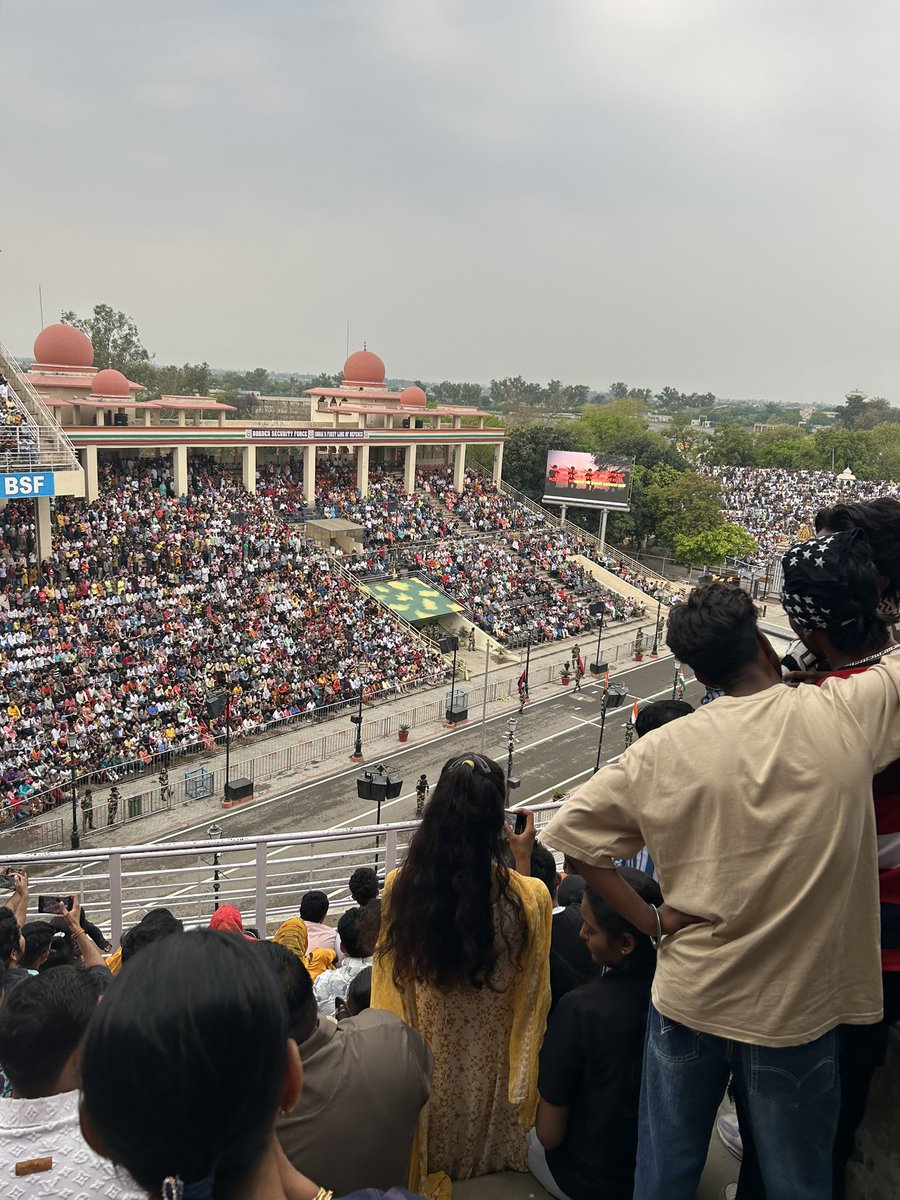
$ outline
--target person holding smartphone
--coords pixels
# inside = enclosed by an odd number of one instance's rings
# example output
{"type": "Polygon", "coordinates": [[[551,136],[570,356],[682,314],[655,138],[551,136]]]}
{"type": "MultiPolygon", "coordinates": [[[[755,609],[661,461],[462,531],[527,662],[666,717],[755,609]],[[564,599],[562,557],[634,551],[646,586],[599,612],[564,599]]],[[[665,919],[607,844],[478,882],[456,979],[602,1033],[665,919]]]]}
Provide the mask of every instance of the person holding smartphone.
{"type": "Polygon", "coordinates": [[[393,1012],[422,1035],[434,1051],[432,1098],[420,1119],[415,1180],[420,1189],[426,1175],[442,1172],[456,1180],[526,1166],[526,1131],[533,1122],[537,1101],[537,1057],[550,1003],[549,968],[551,901],[545,884],[529,875],[534,833],[533,813],[520,811],[512,816],[524,818],[524,832],[516,833],[505,810],[505,779],[497,762],[472,752],[448,760],[412,839],[403,866],[389,876],[385,886],[381,935],[373,963],[372,1007],[393,1012]]]}

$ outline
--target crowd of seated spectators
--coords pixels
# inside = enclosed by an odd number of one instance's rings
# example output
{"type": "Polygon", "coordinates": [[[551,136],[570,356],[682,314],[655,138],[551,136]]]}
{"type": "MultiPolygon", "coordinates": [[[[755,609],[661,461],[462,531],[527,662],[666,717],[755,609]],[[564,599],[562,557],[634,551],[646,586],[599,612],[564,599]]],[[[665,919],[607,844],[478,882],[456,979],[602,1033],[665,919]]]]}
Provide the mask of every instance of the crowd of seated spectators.
{"type": "Polygon", "coordinates": [[[267,498],[247,495],[237,479],[211,461],[192,455],[189,496],[175,498],[169,461],[144,459],[101,468],[100,498],[92,504],[62,497],[55,505],[54,554],[39,565],[35,555],[33,522],[25,505],[9,503],[3,511],[0,553],[0,706],[4,736],[0,748],[0,778],[7,817],[62,801],[72,752],[78,774],[112,782],[161,754],[184,753],[210,745],[224,733],[224,716],[211,717],[207,705],[211,690],[225,688],[231,692],[232,734],[247,737],[272,723],[319,715],[362,694],[370,700],[443,678],[441,658],[409,640],[389,614],[329,570],[329,559],[278,518],[267,498]]]}
{"type": "Polygon", "coordinates": [[[765,562],[794,539],[804,525],[812,525],[816,513],[820,508],[841,503],[865,502],[881,497],[900,497],[900,485],[888,481],[846,480],[829,471],[725,466],[704,468],[704,473],[718,481],[721,488],[720,498],[725,518],[745,529],[759,545],[757,562],[765,562]]]}
{"type": "Polygon", "coordinates": [[[574,635],[596,624],[588,609],[588,596],[597,589],[584,587],[580,595],[571,594],[562,582],[548,578],[505,540],[457,539],[413,553],[411,557],[417,568],[441,590],[464,605],[472,614],[475,622],[493,637],[502,641],[518,627],[533,623],[537,640],[557,640],[574,635]]]}
{"type": "Polygon", "coordinates": [[[502,767],[472,750],[447,760],[398,867],[382,883],[371,868],[358,868],[348,882],[352,903],[331,926],[327,894],[309,892],[269,940],[228,903],[216,908],[206,929],[188,932],[167,909],[149,911],[106,958],[92,939],[75,896],[46,929],[28,919],[28,880],[15,872],[0,924],[0,1157],[37,1191],[62,1193],[77,1164],[82,1191],[193,1200],[309,1200],[369,1188],[445,1199],[456,1180],[527,1168],[556,1200],[695,1199],[714,1121],[731,1074],[746,1158],[758,1175],[740,1179],[748,1194],[778,1200],[839,1198],[871,1082],[900,1013],[895,836],[900,662],[889,628],[900,619],[899,504],[893,510],[827,509],[819,539],[796,545],[785,559],[786,606],[821,672],[789,688],[744,591],[719,583],[696,589],[671,615],[667,640],[679,659],[729,696],[698,713],[671,700],[643,706],[636,722],[637,742],[560,804],[536,845],[533,810],[512,822],[502,767]]]}
{"type": "Polygon", "coordinates": [[[269,498],[279,511],[307,518],[313,516],[351,521],[361,525],[363,546],[367,548],[391,547],[405,543],[437,540],[457,533],[458,523],[450,519],[446,512],[433,506],[423,492],[407,495],[402,478],[377,464],[369,469],[369,495],[363,497],[358,488],[355,467],[333,460],[320,460],[316,464],[315,506],[312,513],[304,507],[302,461],[291,460],[267,465],[257,473],[258,493],[269,498]]]}
{"type": "Polygon", "coordinates": [[[466,468],[464,490],[459,494],[452,486],[452,472],[450,468],[439,468],[422,474],[422,486],[437,496],[449,510],[479,532],[484,533],[516,530],[525,531],[541,528],[547,523],[543,516],[497,488],[493,482],[472,469],[466,468]]]}

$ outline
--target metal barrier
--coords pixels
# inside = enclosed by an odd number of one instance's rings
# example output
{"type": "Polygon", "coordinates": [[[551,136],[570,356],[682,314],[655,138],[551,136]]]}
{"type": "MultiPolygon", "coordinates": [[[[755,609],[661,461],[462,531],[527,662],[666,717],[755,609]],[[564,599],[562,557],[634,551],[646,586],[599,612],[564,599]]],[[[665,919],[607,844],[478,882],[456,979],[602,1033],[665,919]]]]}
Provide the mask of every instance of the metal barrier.
{"type": "MultiPolygon", "coordinates": [[[[373,866],[382,878],[403,860],[416,820],[363,826],[339,831],[319,830],[286,834],[122,847],[99,851],[87,850],[15,855],[6,860],[10,866],[28,869],[32,894],[64,895],[76,892],[92,921],[109,930],[112,943],[118,944],[123,931],[153,907],[165,906],[187,924],[206,924],[217,904],[235,904],[242,912],[246,925],[257,928],[263,938],[280,921],[297,914],[301,895],[311,889],[329,893],[334,911],[351,903],[346,883],[356,866],[373,866]]],[[[540,829],[561,803],[557,801],[533,806],[536,824],[540,829]]]]}

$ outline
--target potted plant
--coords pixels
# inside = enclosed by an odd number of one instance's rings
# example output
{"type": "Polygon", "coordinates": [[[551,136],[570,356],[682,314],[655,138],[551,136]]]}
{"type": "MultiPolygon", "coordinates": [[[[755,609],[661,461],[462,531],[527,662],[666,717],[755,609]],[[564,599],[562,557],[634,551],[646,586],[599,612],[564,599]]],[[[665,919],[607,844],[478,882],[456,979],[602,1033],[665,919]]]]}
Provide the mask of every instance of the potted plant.
{"type": "Polygon", "coordinates": [[[571,665],[569,661],[566,661],[561,668],[561,681],[564,686],[568,686],[571,676],[571,665]]]}
{"type": "Polygon", "coordinates": [[[408,740],[410,728],[410,726],[406,724],[401,724],[398,729],[398,738],[400,742],[404,743],[408,740]]]}
{"type": "Polygon", "coordinates": [[[642,661],[644,646],[643,632],[639,629],[636,636],[634,644],[634,659],[637,661],[642,661]]]}

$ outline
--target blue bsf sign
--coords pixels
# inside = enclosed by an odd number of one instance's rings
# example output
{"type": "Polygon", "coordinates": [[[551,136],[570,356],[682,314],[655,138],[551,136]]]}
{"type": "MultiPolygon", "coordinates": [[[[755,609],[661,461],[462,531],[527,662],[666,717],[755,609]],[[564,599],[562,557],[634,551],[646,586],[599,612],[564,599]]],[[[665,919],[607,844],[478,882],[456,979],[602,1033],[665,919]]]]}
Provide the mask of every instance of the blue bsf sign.
{"type": "Polygon", "coordinates": [[[0,497],[8,499],[19,498],[50,497],[55,495],[55,486],[54,475],[52,471],[43,473],[19,474],[0,474],[0,497]]]}

